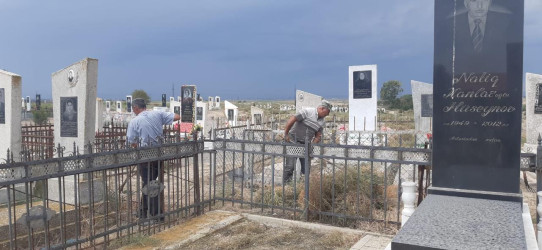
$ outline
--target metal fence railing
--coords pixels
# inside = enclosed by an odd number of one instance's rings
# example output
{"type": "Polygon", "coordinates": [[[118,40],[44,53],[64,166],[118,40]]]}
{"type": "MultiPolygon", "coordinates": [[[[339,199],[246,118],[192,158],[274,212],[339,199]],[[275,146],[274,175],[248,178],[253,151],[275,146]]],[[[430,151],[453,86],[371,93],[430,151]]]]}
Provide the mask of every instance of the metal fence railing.
{"type": "Polygon", "coordinates": [[[204,157],[203,141],[182,141],[184,142],[165,143],[160,146],[140,148],[126,148],[103,152],[26,162],[0,164],[0,217],[0,249],[25,249],[30,248],[63,249],[72,247],[83,248],[89,247],[110,248],[137,234],[151,234],[179,224],[179,220],[210,209],[211,200],[209,188],[210,168],[208,155],[204,157]],[[147,209],[147,213],[139,210],[146,199],[148,204],[154,204],[150,199],[159,199],[158,205],[147,209]],[[141,177],[149,176],[146,185],[142,185],[145,180],[141,177]]]}
{"type": "MultiPolygon", "coordinates": [[[[268,215],[355,227],[358,222],[378,223],[397,228],[400,224],[401,196],[401,182],[417,181],[418,166],[431,166],[431,149],[405,143],[405,137],[416,138],[416,134],[372,134],[371,144],[330,143],[310,144],[287,143],[280,140],[274,131],[263,129],[248,129],[244,128],[227,139],[218,136],[213,140],[187,141],[179,135],[165,136],[159,146],[131,148],[118,141],[110,148],[98,145],[86,145],[93,149],[89,154],[68,153],[69,149],[57,148],[55,152],[60,157],[34,161],[0,163],[0,225],[0,249],[42,248],[54,249],[98,247],[111,248],[121,246],[134,235],[155,233],[178,224],[184,219],[218,207],[229,206],[268,215]],[[300,174],[300,161],[291,181],[284,181],[284,163],[293,158],[305,158],[305,175],[300,174]],[[145,199],[149,205],[152,199],[158,199],[158,213],[140,213],[145,199]],[[211,144],[210,148],[204,148],[204,144],[211,144]],[[374,137],[381,137],[379,144],[374,137]]],[[[521,154],[521,170],[535,171],[537,159],[535,154],[521,154]]]]}

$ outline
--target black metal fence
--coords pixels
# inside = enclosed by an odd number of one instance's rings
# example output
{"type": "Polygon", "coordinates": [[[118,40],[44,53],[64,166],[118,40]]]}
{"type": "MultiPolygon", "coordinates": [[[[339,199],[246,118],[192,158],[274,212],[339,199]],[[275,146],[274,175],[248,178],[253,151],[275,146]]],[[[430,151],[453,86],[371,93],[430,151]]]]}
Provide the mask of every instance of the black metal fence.
{"type": "MultiPolygon", "coordinates": [[[[282,142],[270,129],[243,129],[223,139],[217,134],[214,140],[185,141],[178,136],[165,137],[161,146],[130,148],[123,144],[85,155],[73,154],[69,156],[36,161],[12,162],[0,165],[0,249],[44,248],[53,249],[97,247],[110,248],[121,246],[134,235],[155,233],[178,224],[187,218],[218,207],[228,206],[269,215],[355,227],[358,222],[380,223],[396,227],[400,226],[401,194],[401,182],[417,180],[417,165],[431,165],[431,149],[421,148],[415,143],[408,144],[406,138],[424,138],[424,135],[406,134],[372,134],[368,144],[334,143],[330,138],[319,144],[298,144],[282,142]],[[294,171],[292,181],[284,182],[284,163],[291,158],[305,158],[305,174],[301,175],[299,170],[294,171]],[[155,213],[151,208],[141,211],[144,201],[160,211],[155,213]]],[[[536,165],[535,154],[522,154],[521,162],[522,170],[534,170],[536,165]]],[[[86,145],[92,149],[100,148],[95,145],[86,145]]]]}

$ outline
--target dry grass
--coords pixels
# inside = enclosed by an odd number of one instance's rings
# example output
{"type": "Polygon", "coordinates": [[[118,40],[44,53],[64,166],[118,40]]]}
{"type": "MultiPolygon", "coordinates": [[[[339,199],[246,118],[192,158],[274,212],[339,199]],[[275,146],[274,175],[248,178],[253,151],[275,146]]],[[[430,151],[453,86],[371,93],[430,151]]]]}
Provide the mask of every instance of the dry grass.
{"type": "Polygon", "coordinates": [[[308,229],[298,228],[277,228],[246,220],[243,220],[239,222],[215,233],[183,247],[189,249],[348,249],[358,241],[361,237],[360,235],[352,235],[339,233],[335,232],[327,234],[319,233],[308,229]]]}

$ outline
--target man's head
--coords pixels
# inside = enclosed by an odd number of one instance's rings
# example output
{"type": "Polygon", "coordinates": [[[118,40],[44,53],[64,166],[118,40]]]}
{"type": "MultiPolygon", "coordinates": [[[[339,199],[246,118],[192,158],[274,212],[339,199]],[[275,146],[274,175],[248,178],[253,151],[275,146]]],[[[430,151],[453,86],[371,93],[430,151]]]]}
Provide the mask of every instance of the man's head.
{"type": "Polygon", "coordinates": [[[146,109],[146,105],[145,100],[140,98],[137,98],[133,100],[132,105],[133,112],[137,115],[141,112],[145,110],[146,109]]]}
{"type": "Polygon", "coordinates": [[[329,115],[331,108],[332,110],[332,105],[327,101],[326,100],[322,100],[321,104],[318,106],[317,110],[318,114],[318,118],[323,118],[329,115]]]}
{"type": "Polygon", "coordinates": [[[464,0],[464,3],[469,15],[473,18],[483,18],[487,16],[488,11],[491,4],[492,0],[464,0]]]}
{"type": "Polygon", "coordinates": [[[70,112],[74,110],[73,108],[73,104],[71,100],[68,100],[66,103],[65,108],[67,109],[65,110],[70,112]]]}

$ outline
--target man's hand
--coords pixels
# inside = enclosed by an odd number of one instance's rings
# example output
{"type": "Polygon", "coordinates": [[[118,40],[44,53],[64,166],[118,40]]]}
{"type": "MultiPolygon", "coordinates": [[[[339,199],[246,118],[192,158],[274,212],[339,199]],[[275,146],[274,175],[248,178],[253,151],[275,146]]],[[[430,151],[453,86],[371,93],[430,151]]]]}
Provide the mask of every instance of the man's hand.
{"type": "Polygon", "coordinates": [[[288,135],[286,134],[284,137],[284,141],[286,142],[290,142],[290,139],[288,135]]]}

